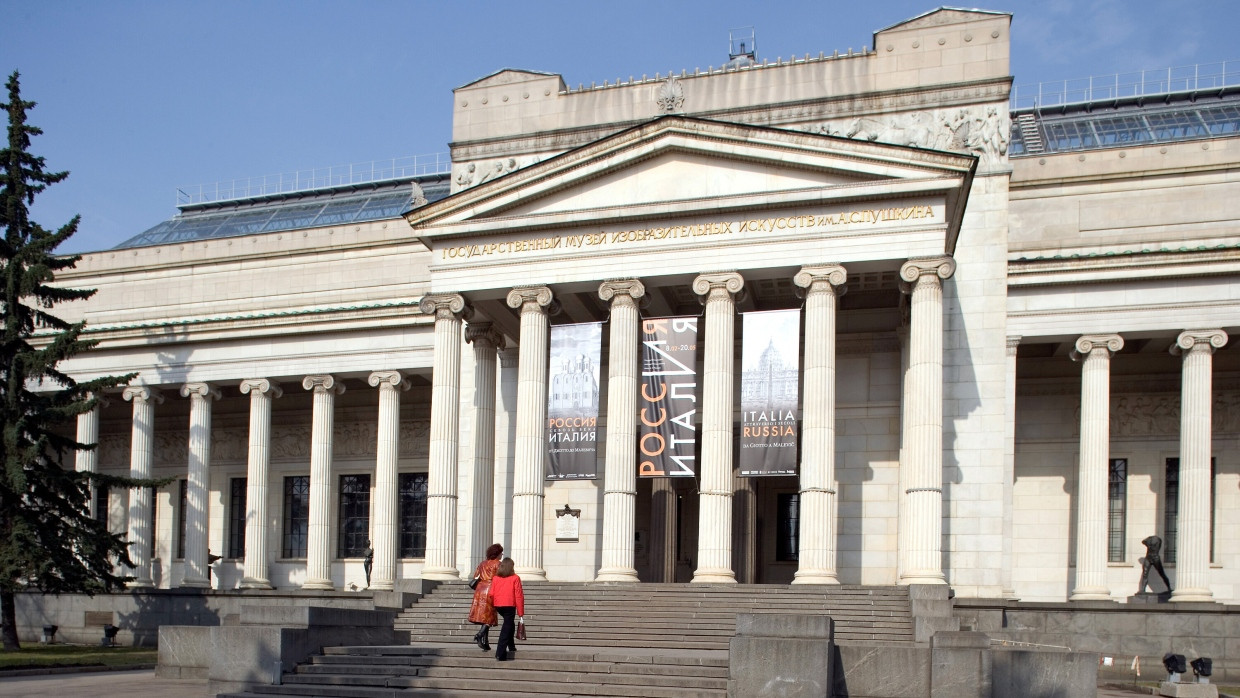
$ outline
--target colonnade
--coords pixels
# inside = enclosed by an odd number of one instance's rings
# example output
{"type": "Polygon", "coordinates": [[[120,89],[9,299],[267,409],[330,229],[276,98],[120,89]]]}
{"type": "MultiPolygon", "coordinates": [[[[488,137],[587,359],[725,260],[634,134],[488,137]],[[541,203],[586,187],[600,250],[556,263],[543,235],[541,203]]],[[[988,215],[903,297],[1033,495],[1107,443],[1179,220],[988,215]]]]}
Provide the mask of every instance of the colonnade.
{"type": "MultiPolygon", "coordinates": [[[[941,558],[942,369],[943,310],[941,281],[952,276],[956,263],[949,257],[910,260],[900,269],[913,306],[910,355],[913,368],[905,392],[903,482],[914,483],[902,494],[910,535],[899,548],[902,583],[944,583],[941,558]]],[[[801,494],[800,566],[795,583],[836,584],[837,486],[835,475],[834,395],[836,312],[848,273],[841,264],[803,266],[793,280],[806,293],[806,386],[801,494]]],[[[734,583],[732,511],[734,491],[732,406],[736,302],[745,285],[742,275],[731,271],[700,274],[691,285],[706,307],[702,380],[698,563],[693,582],[734,583]]],[[[646,292],[640,279],[612,279],[600,284],[599,297],[610,304],[611,326],[601,556],[596,581],[636,581],[634,537],[636,501],[635,437],[638,372],[638,304],[646,292]]],[[[523,579],[546,580],[543,557],[545,431],[549,319],[557,303],[549,286],[512,288],[506,302],[520,314],[511,554],[523,579]]],[[[460,336],[460,320],[470,312],[462,295],[435,295],[437,313],[433,395],[452,396],[432,401],[431,488],[444,505],[428,522],[427,578],[458,579],[464,572],[455,559],[455,516],[447,513],[457,500],[455,443],[434,447],[439,434],[456,434],[460,417],[454,384],[459,373],[460,345],[447,338],[460,336]]],[[[477,381],[476,403],[494,404],[494,380],[477,381]]],[[[473,480],[475,493],[490,491],[489,471],[480,470],[473,480]]],[[[474,438],[494,436],[482,415],[474,438]]],[[[494,444],[485,444],[474,452],[492,453],[494,444]]]]}
{"type": "MultiPolygon", "coordinates": [[[[422,578],[448,580],[461,578],[469,561],[457,561],[458,455],[462,337],[475,348],[475,393],[471,412],[474,454],[469,530],[473,550],[486,547],[493,523],[496,355],[504,340],[487,322],[472,322],[472,309],[460,294],[431,294],[420,300],[421,311],[435,318],[427,510],[427,539],[422,578]]],[[[899,549],[902,582],[941,583],[940,550],[942,415],[942,280],[951,275],[955,262],[945,257],[908,261],[900,272],[912,297],[911,365],[905,399],[903,482],[915,483],[901,494],[912,521],[899,549]]],[[[801,485],[800,565],[794,583],[836,584],[835,359],[836,312],[848,273],[841,264],[804,266],[793,279],[806,297],[804,440],[801,485]]],[[[735,305],[745,281],[738,272],[700,274],[692,284],[706,308],[701,410],[702,448],[697,582],[734,582],[732,508],[736,482],[732,462],[735,305]]],[[[634,554],[636,495],[635,454],[639,303],[646,291],[640,279],[603,281],[598,292],[612,312],[602,546],[598,581],[637,581],[634,554]]],[[[520,313],[511,552],[524,579],[543,580],[544,465],[549,317],[558,304],[549,286],[512,288],[506,302],[520,313]]],[[[397,370],[371,373],[369,383],[380,390],[372,523],[373,564],[371,589],[392,589],[396,579],[398,541],[396,464],[400,393],[409,383],[397,370]]],[[[306,590],[331,590],[330,565],[331,515],[335,485],[331,476],[334,399],[345,387],[331,374],[305,376],[301,387],[313,392],[306,590]]],[[[250,423],[247,455],[246,544],[242,589],[270,589],[267,562],[271,405],[284,389],[268,377],[241,380],[240,391],[250,396],[250,423]]],[[[189,442],[184,586],[207,586],[207,476],[210,463],[211,408],[221,391],[206,382],[186,383],[179,392],[191,400],[189,442]]],[[[154,407],[164,399],[156,387],[126,387],[123,397],[133,404],[130,476],[151,477],[154,407]]],[[[150,490],[137,488],[129,496],[128,525],[135,588],[152,587],[150,537],[152,506],[150,490]]],[[[79,439],[90,444],[98,438],[97,409],[79,417],[79,439]]],[[[77,462],[80,469],[92,468],[91,452],[77,462]]]]}
{"type": "MultiPolygon", "coordinates": [[[[456,560],[458,500],[468,496],[470,550],[486,547],[494,525],[496,361],[505,339],[487,322],[471,322],[471,307],[460,294],[432,294],[420,301],[423,312],[435,318],[424,579],[460,579],[470,562],[456,560]],[[474,391],[468,432],[473,434],[472,492],[457,492],[462,338],[474,348],[474,391]]],[[[943,354],[943,282],[955,272],[953,259],[911,259],[901,267],[902,290],[911,296],[902,421],[897,561],[900,584],[944,584],[942,564],[943,354]]],[[[804,384],[798,568],[793,584],[837,584],[838,488],[835,459],[836,314],[848,275],[844,265],[803,266],[792,280],[805,294],[804,384]]],[[[746,281],[737,272],[699,274],[692,286],[706,307],[702,385],[698,563],[693,582],[734,582],[732,510],[736,481],[732,462],[735,305],[746,281]]],[[[598,291],[611,310],[611,327],[601,553],[597,581],[637,581],[634,542],[636,502],[636,395],[639,382],[639,304],[647,291],[639,279],[604,280],[598,291]]],[[[524,579],[543,580],[544,466],[549,316],[558,305],[549,286],[512,288],[506,302],[520,313],[511,552],[524,579]]],[[[1180,334],[1171,350],[1183,357],[1178,582],[1173,601],[1208,601],[1212,353],[1228,341],[1222,330],[1189,330],[1180,334]]],[[[1111,357],[1124,346],[1122,336],[1081,335],[1072,356],[1082,364],[1080,451],[1074,600],[1110,599],[1105,579],[1111,357]]],[[[399,371],[377,371],[368,380],[380,390],[372,526],[374,554],[372,589],[391,589],[396,585],[399,541],[397,474],[400,393],[410,385],[399,371]]],[[[306,375],[301,386],[313,392],[306,589],[331,589],[332,425],[334,399],[344,388],[333,375],[306,375]]],[[[267,566],[271,401],[282,396],[282,387],[266,377],[241,381],[241,392],[250,396],[244,589],[271,589],[267,566]]],[[[210,464],[211,409],[221,392],[209,383],[190,382],[179,389],[190,400],[184,586],[207,586],[207,477],[210,464]]],[[[157,388],[131,385],[122,394],[133,406],[130,476],[151,477],[154,408],[165,399],[157,388]]],[[[152,506],[150,489],[130,492],[127,522],[135,588],[152,587],[150,537],[152,506]]],[[[99,409],[79,416],[78,439],[86,444],[98,441],[99,409]]],[[[76,468],[95,470],[95,452],[80,452],[76,468]]],[[[1018,338],[1008,338],[1008,372],[1013,374],[1018,338]]],[[[1011,413],[1015,381],[1008,375],[1007,402],[1011,413]]],[[[1010,413],[1006,438],[1013,439],[1010,413]]]]}
{"type": "MultiPolygon", "coordinates": [[[[1170,351],[1182,357],[1181,382],[1180,483],[1178,499],[1177,582],[1171,601],[1208,602],[1214,599],[1208,583],[1210,536],[1210,462],[1212,446],[1212,354],[1227,343],[1227,334],[1219,329],[1181,331],[1170,351]]],[[[1077,338],[1072,358],[1082,363],[1080,435],[1077,498],[1076,576],[1070,601],[1110,600],[1110,592],[1106,584],[1109,433],[1110,417],[1110,366],[1113,355],[1124,347],[1124,339],[1118,334],[1090,334],[1077,338]]]]}

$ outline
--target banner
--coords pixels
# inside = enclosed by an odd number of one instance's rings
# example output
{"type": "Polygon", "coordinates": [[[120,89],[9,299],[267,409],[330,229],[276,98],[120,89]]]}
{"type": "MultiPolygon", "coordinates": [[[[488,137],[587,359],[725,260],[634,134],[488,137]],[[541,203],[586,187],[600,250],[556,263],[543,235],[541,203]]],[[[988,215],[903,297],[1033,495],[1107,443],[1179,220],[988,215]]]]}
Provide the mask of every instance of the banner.
{"type": "Polygon", "coordinates": [[[743,328],[741,395],[741,428],[739,469],[741,476],[793,475],[797,473],[799,348],[800,310],[743,313],[743,328]]]}
{"type": "Polygon", "coordinates": [[[641,339],[641,381],[638,399],[639,419],[638,460],[640,477],[691,477],[695,476],[697,382],[696,365],[698,316],[648,319],[642,322],[641,339]]]}
{"type": "Polygon", "coordinates": [[[548,445],[548,480],[593,479],[597,477],[597,421],[599,410],[600,357],[602,330],[601,322],[552,326],[550,334],[547,441],[548,445]]]}

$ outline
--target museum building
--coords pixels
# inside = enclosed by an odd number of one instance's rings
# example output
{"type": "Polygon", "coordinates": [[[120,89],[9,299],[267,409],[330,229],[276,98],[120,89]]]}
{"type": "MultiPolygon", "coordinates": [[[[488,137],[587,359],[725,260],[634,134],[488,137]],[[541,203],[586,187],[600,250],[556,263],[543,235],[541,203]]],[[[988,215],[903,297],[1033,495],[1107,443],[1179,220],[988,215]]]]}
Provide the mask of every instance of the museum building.
{"type": "Polygon", "coordinates": [[[501,542],[525,580],[809,584],[949,584],[957,597],[1122,601],[1136,590],[1146,536],[1159,535],[1175,601],[1240,601],[1240,355],[1229,341],[1240,323],[1240,77],[1168,79],[1156,89],[1042,92],[1028,105],[1012,90],[1008,13],[941,8],[878,31],[867,48],[768,60],[738,46],[725,65],[570,87],[557,74],[505,69],[454,90],[451,163],[425,172],[393,166],[372,177],[190,196],[174,217],[112,249],[88,254],[57,282],[99,293],[64,310],[85,319],[98,348],[64,365],[77,378],[138,372],[132,384],[80,419],[78,469],[175,479],[160,489],[96,492],[93,512],[132,540],[134,588],[390,590],[406,579],[468,579],[487,544],[501,542]],[[778,330],[758,322],[781,312],[778,330]]]}

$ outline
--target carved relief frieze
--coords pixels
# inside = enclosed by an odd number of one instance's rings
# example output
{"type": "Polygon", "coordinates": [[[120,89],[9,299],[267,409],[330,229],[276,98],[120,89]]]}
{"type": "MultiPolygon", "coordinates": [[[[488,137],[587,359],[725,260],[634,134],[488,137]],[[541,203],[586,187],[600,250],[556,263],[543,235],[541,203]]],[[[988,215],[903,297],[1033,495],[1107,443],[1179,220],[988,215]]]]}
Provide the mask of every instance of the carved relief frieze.
{"type": "MultiPolygon", "coordinates": [[[[1109,422],[1111,438],[1158,436],[1177,439],[1181,428],[1180,393],[1161,394],[1113,395],[1111,399],[1109,422]]],[[[1212,430],[1215,435],[1234,435],[1240,432],[1240,392],[1215,392],[1212,407],[1212,430]]],[[[1078,403],[1074,413],[1073,434],[1079,433],[1080,408],[1078,403]]]]}
{"type": "Polygon", "coordinates": [[[1004,162],[1007,154],[1009,122],[997,105],[975,106],[867,116],[821,123],[805,128],[811,132],[860,140],[931,149],[972,153],[981,157],[984,166],[997,166],[1004,162]]]}
{"type": "MultiPolygon", "coordinates": [[[[822,134],[823,121],[830,120],[846,124],[860,114],[878,115],[931,108],[949,112],[956,107],[964,109],[994,109],[998,115],[1001,108],[998,103],[986,107],[974,106],[981,102],[1006,103],[1011,88],[1006,80],[990,80],[954,88],[936,88],[839,96],[810,104],[801,103],[785,105],[762,104],[747,108],[731,108],[724,110],[684,111],[697,117],[743,123],[755,123],[822,134]]],[[[468,163],[477,163],[470,181],[477,176],[477,171],[502,148],[506,158],[515,156],[522,167],[549,156],[594,142],[626,127],[638,125],[639,119],[596,127],[547,132],[504,140],[502,144],[485,141],[454,143],[451,150],[454,163],[453,176],[459,177],[468,170],[468,163]],[[542,153],[527,163],[522,158],[524,153],[542,153]]],[[[1006,139],[1007,132],[1000,128],[1001,136],[1006,139]]],[[[471,186],[456,180],[459,187],[471,186]]]]}
{"type": "Polygon", "coordinates": [[[528,156],[523,158],[511,157],[465,163],[458,163],[453,165],[453,175],[455,183],[461,188],[468,188],[502,176],[540,161],[537,156],[528,156]]]}

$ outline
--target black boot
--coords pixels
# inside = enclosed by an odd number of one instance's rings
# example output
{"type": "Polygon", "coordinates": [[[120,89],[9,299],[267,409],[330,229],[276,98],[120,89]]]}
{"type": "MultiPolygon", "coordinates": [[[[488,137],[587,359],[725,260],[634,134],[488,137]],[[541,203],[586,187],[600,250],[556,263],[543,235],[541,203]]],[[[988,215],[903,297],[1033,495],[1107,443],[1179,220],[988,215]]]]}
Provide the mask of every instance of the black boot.
{"type": "Polygon", "coordinates": [[[489,626],[484,625],[475,638],[475,640],[479,647],[484,651],[490,651],[489,638],[489,626]]]}

